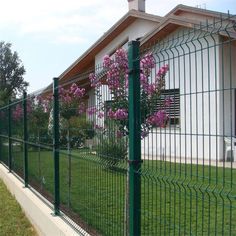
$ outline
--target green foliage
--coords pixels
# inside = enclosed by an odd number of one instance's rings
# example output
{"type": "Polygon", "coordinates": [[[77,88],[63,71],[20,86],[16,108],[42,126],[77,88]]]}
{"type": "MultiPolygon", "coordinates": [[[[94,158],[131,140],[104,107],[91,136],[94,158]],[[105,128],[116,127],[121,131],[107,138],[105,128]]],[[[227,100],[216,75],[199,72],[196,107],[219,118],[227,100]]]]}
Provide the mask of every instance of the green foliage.
{"type": "Polygon", "coordinates": [[[34,107],[36,108],[32,110],[29,116],[29,127],[31,131],[35,134],[39,133],[38,132],[38,130],[47,130],[48,126],[49,114],[47,112],[43,112],[39,107],[34,107]]]}
{"type": "Polygon", "coordinates": [[[91,139],[95,136],[95,132],[93,124],[94,123],[88,120],[87,120],[85,115],[83,115],[76,117],[72,117],[70,120],[70,127],[74,127],[74,131],[75,129],[77,133],[79,130],[80,134],[82,132],[85,139],[91,139]]]}
{"type": "Polygon", "coordinates": [[[108,129],[108,131],[107,135],[101,134],[99,136],[99,143],[97,146],[96,151],[97,153],[104,165],[111,169],[114,169],[120,161],[127,159],[128,150],[127,143],[127,137],[117,137],[117,133],[116,130],[114,130],[108,129]]]}
{"type": "Polygon", "coordinates": [[[12,52],[10,43],[6,43],[2,41],[0,41],[0,105],[6,103],[9,98],[14,97],[19,93],[21,93],[27,88],[28,84],[28,83],[24,81],[23,75],[25,74],[25,69],[21,61],[18,56],[17,52],[12,52]]]}
{"type": "Polygon", "coordinates": [[[60,106],[60,115],[61,115],[63,119],[68,120],[72,117],[76,116],[77,114],[77,108],[78,104],[74,101],[69,102],[71,103],[65,103],[60,106]]]}
{"type": "Polygon", "coordinates": [[[69,128],[70,136],[71,147],[78,147],[84,145],[86,139],[91,139],[95,136],[95,132],[94,127],[92,122],[87,120],[85,115],[81,115],[81,116],[74,117],[76,116],[71,117],[68,121],[65,121],[66,123],[61,131],[61,144],[64,145],[62,144],[66,145],[67,144],[67,140],[68,130],[69,128]]]}

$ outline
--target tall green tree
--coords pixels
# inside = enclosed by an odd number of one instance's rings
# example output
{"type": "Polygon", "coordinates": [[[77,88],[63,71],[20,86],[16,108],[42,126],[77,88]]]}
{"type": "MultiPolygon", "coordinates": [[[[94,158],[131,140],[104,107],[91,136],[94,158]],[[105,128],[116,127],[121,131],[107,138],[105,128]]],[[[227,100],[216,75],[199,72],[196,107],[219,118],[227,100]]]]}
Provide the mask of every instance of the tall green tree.
{"type": "Polygon", "coordinates": [[[12,51],[11,47],[12,45],[3,41],[0,41],[0,105],[3,105],[9,98],[13,98],[17,96],[17,94],[22,93],[22,91],[26,89],[28,85],[28,82],[24,81],[23,77],[25,73],[25,69],[22,62],[18,56],[18,54],[16,51],[12,51]]]}

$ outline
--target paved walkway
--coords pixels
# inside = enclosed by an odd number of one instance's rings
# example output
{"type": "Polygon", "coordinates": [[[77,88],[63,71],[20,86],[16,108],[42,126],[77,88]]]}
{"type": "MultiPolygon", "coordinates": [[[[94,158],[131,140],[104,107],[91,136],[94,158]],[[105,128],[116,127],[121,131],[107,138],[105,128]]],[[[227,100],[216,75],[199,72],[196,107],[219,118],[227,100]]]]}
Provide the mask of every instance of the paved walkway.
{"type": "Polygon", "coordinates": [[[185,164],[185,163],[190,164],[195,164],[209,166],[215,166],[220,167],[231,168],[236,169],[236,161],[231,162],[229,161],[224,161],[220,160],[216,161],[217,160],[200,159],[192,158],[192,161],[188,156],[187,158],[183,157],[173,157],[167,156],[169,157],[150,155],[142,155],[142,159],[145,160],[159,160],[176,163],[180,163],[185,164]]]}

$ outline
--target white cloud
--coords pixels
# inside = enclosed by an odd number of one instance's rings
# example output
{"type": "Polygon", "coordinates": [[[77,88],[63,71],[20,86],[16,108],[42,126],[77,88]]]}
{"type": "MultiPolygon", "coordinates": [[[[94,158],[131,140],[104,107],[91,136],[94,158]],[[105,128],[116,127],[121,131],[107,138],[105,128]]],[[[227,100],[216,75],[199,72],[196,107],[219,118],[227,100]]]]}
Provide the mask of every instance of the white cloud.
{"type": "MultiPolygon", "coordinates": [[[[49,84],[53,76],[59,74],[79,56],[118,20],[127,12],[128,8],[127,0],[37,0],[0,0],[1,11],[0,14],[0,32],[1,40],[9,41],[13,43],[14,50],[18,51],[26,67],[27,73],[25,79],[31,83],[31,91],[36,90],[41,86],[49,84]]],[[[205,3],[207,8],[218,11],[225,11],[228,7],[232,12],[236,13],[236,8],[235,0],[146,0],[146,12],[162,16],[166,14],[178,4],[184,4],[194,6],[205,3]]]]}
{"type": "MultiPolygon", "coordinates": [[[[1,11],[0,18],[0,29],[3,28],[13,30],[21,35],[33,35],[39,38],[47,38],[50,42],[77,43],[85,42],[91,34],[92,36],[97,37],[109,29],[109,27],[113,24],[127,12],[128,8],[127,0],[44,0],[39,1],[25,0],[18,1],[16,0],[0,0],[1,11]]],[[[165,0],[146,0],[147,12],[163,16],[179,3],[194,6],[201,4],[201,0],[172,0],[168,2],[165,0]]],[[[204,2],[207,6],[220,1],[221,0],[204,0],[204,2]]],[[[229,2],[234,0],[224,0],[229,2]]]]}
{"type": "Polygon", "coordinates": [[[120,0],[113,0],[112,5],[110,0],[91,0],[87,1],[71,0],[66,1],[62,0],[43,0],[39,1],[25,0],[20,1],[8,0],[9,1],[0,0],[1,9],[9,9],[5,11],[1,11],[0,18],[0,28],[3,28],[13,30],[21,35],[32,35],[40,37],[45,37],[52,41],[56,41],[68,43],[73,42],[81,42],[85,40],[91,31],[98,34],[107,30],[107,23],[109,19],[109,26],[121,17],[126,11],[126,0],[124,0],[123,4],[120,4],[120,0]]]}

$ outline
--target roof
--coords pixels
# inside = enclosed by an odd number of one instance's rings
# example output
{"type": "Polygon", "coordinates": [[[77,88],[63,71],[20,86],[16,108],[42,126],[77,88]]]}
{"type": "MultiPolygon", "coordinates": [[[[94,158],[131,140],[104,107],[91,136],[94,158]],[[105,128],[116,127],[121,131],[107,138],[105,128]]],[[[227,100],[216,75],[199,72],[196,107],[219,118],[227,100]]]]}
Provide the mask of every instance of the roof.
{"type": "Polygon", "coordinates": [[[59,76],[59,80],[63,81],[75,75],[79,72],[82,72],[93,64],[94,66],[95,56],[95,55],[100,51],[107,45],[116,37],[130,25],[137,19],[142,19],[159,23],[162,19],[162,17],[134,10],[131,10],[126,14],[116,23],[101,37],[81,56],[70,66],[59,76]]]}
{"type": "Polygon", "coordinates": [[[199,15],[211,17],[215,18],[220,17],[227,18],[228,16],[228,14],[220,12],[204,9],[196,7],[186,6],[188,5],[179,4],[168,13],[167,13],[165,17],[167,17],[171,15],[181,15],[183,13],[194,13],[199,15]]]}
{"type": "MultiPolygon", "coordinates": [[[[78,79],[78,75],[85,74],[89,71],[94,70],[95,62],[95,56],[105,47],[137,19],[142,19],[158,23],[157,24],[157,27],[152,31],[144,36],[141,40],[141,45],[143,46],[147,45],[151,42],[154,42],[163,38],[179,27],[183,26],[189,28],[194,28],[195,25],[199,25],[200,21],[206,20],[207,19],[212,20],[215,18],[221,19],[225,19],[230,18],[228,14],[192,7],[180,4],[178,5],[172,10],[164,17],[162,17],[134,10],[130,11],[126,14],[105,33],[86,51],[70,66],[59,76],[60,82],[64,82],[70,80],[78,79]]],[[[232,37],[236,37],[234,30],[232,37]]],[[[84,81],[84,75],[80,79],[84,81]]],[[[234,16],[233,19],[236,21],[234,16]]]]}
{"type": "Polygon", "coordinates": [[[188,28],[198,28],[199,30],[199,25],[202,24],[201,30],[212,32],[216,32],[224,36],[229,37],[236,38],[235,30],[230,30],[230,28],[234,26],[236,21],[236,17],[232,15],[227,14],[208,10],[199,8],[191,7],[183,5],[178,5],[166,15],[157,27],[152,31],[143,37],[141,41],[141,46],[145,47],[146,45],[151,44],[158,40],[159,41],[169,34],[173,31],[182,26],[188,28]],[[221,28],[223,23],[222,22],[228,22],[224,24],[227,26],[227,31],[219,28],[221,28]],[[209,20],[208,26],[204,28],[204,23],[209,20]],[[201,20],[197,17],[193,17],[196,15],[201,16],[201,20]],[[183,13],[191,13],[191,17],[183,13]],[[220,22],[221,21],[220,27],[215,24],[220,22]],[[212,22],[212,24],[209,23],[212,22]]]}

